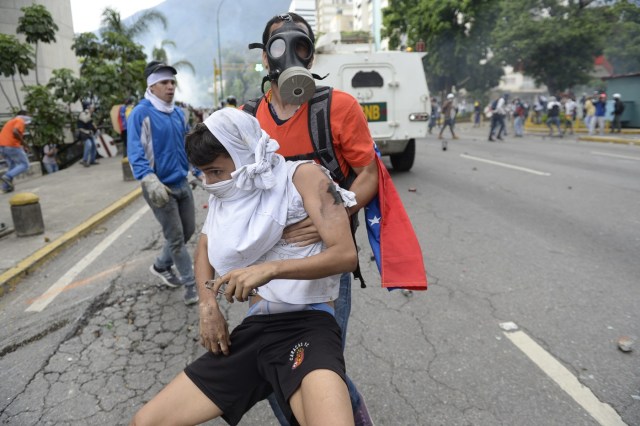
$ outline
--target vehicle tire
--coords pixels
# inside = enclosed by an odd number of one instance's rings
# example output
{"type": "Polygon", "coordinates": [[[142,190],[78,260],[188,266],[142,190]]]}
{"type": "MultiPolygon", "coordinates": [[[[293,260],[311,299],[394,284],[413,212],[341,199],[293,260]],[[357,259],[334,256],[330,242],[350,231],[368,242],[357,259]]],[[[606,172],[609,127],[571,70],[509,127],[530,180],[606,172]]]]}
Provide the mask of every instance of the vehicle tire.
{"type": "Polygon", "coordinates": [[[394,154],[390,155],[390,159],[392,166],[395,171],[409,171],[412,167],[414,163],[415,155],[415,139],[410,139],[403,153],[399,154],[394,154]]]}

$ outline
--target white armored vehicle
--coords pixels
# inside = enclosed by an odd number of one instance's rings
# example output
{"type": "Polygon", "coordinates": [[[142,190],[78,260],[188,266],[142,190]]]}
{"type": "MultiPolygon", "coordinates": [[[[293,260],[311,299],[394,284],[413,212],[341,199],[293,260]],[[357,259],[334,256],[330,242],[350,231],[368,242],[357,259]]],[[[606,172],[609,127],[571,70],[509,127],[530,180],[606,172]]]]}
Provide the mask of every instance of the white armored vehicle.
{"type": "Polygon", "coordinates": [[[331,33],[319,38],[312,72],[322,76],[329,74],[325,79],[317,82],[318,85],[327,85],[349,93],[355,97],[361,105],[368,121],[370,131],[381,153],[389,156],[394,170],[407,172],[413,166],[417,139],[425,138],[430,111],[430,97],[422,62],[423,53],[394,51],[374,51],[369,44],[343,44],[335,38],[331,41],[331,33]]]}

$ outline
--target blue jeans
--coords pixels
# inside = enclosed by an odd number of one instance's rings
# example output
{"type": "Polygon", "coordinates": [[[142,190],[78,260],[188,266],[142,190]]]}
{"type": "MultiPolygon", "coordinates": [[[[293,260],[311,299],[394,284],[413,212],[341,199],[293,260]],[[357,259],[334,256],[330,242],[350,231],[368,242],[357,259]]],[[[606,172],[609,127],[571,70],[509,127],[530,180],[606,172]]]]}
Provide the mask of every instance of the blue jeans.
{"type": "Polygon", "coordinates": [[[43,163],[43,165],[48,174],[51,174],[56,172],[59,171],[59,167],[57,163],[43,163]]]}
{"type": "Polygon", "coordinates": [[[12,147],[0,146],[0,152],[6,161],[8,166],[8,171],[3,175],[10,180],[13,180],[14,177],[28,170],[29,166],[29,161],[26,153],[22,147],[12,147]]]}
{"type": "Polygon", "coordinates": [[[95,141],[92,136],[84,140],[84,145],[83,160],[86,164],[90,164],[95,163],[96,159],[96,146],[95,141]]]}
{"type": "Polygon", "coordinates": [[[552,126],[556,125],[558,132],[559,135],[562,134],[560,124],[560,118],[556,116],[557,117],[549,117],[546,122],[547,126],[549,127],[550,135],[554,134],[553,133],[553,129],[552,126]]]}
{"type": "Polygon", "coordinates": [[[161,226],[165,241],[161,252],[154,262],[156,268],[163,270],[175,265],[180,275],[182,283],[186,285],[195,285],[195,280],[191,257],[187,250],[186,243],[191,237],[195,230],[195,210],[193,194],[187,180],[169,187],[171,191],[170,201],[164,206],[160,208],[153,207],[149,200],[148,193],[143,189],[143,195],[161,226]]]}
{"type": "MultiPolygon", "coordinates": [[[[334,302],[335,318],[342,331],[343,351],[346,343],[347,328],[351,307],[351,273],[345,273],[341,275],[340,281],[339,298],[334,302]]],[[[360,395],[355,385],[347,375],[346,381],[353,411],[357,410],[361,403],[360,395]]],[[[273,392],[267,399],[277,419],[282,426],[289,426],[288,420],[284,416],[283,412],[278,405],[273,392]]]]}
{"type": "Polygon", "coordinates": [[[517,136],[523,136],[524,122],[524,117],[522,116],[516,116],[514,120],[514,124],[515,134],[517,136]]]}

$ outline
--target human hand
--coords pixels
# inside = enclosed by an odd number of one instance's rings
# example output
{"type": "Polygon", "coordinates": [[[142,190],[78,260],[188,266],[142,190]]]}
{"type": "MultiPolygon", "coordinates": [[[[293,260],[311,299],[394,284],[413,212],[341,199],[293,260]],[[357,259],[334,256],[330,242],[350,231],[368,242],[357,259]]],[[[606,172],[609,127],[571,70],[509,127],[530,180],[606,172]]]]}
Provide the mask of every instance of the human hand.
{"type": "Polygon", "coordinates": [[[289,226],[284,229],[282,237],[289,244],[295,244],[301,247],[310,245],[321,241],[321,238],[316,227],[311,219],[308,217],[303,220],[295,224],[289,226]]]}
{"type": "Polygon", "coordinates": [[[142,185],[149,197],[149,200],[153,207],[160,208],[164,207],[169,201],[171,190],[163,184],[162,184],[156,175],[152,173],[145,175],[142,181],[142,185]]]}
{"type": "Polygon", "coordinates": [[[204,302],[199,304],[200,311],[199,315],[200,335],[200,342],[203,347],[215,354],[223,353],[225,355],[229,355],[229,351],[231,344],[229,336],[228,325],[217,304],[218,303],[204,302]]]}
{"type": "Polygon", "coordinates": [[[257,288],[267,283],[275,276],[275,265],[271,262],[260,264],[234,270],[218,278],[214,284],[212,290],[218,294],[222,294],[229,303],[233,303],[235,299],[241,302],[248,301],[250,296],[258,295],[259,290],[257,288]],[[221,287],[226,284],[226,287],[221,287]]]}

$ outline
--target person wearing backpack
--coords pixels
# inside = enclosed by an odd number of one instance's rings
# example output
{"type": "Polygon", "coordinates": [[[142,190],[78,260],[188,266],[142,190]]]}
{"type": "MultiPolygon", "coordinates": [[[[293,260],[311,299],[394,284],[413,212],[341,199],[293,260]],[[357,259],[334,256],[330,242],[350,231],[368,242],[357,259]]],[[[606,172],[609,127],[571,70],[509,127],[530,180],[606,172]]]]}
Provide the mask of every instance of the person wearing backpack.
{"type": "Polygon", "coordinates": [[[491,126],[489,135],[488,140],[492,142],[496,140],[493,137],[495,132],[497,140],[503,140],[502,133],[505,132],[505,117],[506,113],[505,104],[509,95],[505,94],[492,102],[491,107],[492,112],[491,119],[491,126]]]}
{"type": "Polygon", "coordinates": [[[614,133],[617,129],[617,133],[621,133],[621,116],[623,113],[625,108],[621,98],[620,94],[616,93],[613,96],[614,100],[613,121],[610,133],[614,133]]]}
{"type": "MultiPolygon", "coordinates": [[[[248,47],[262,49],[262,62],[269,75],[264,77],[262,87],[268,82],[271,86],[264,96],[254,101],[248,101],[242,107],[244,111],[255,116],[263,129],[280,144],[279,153],[289,160],[315,159],[330,171],[333,179],[342,187],[356,193],[357,204],[347,210],[352,218],[352,233],[357,226],[357,212],[371,201],[378,191],[378,172],[375,149],[366,118],[357,100],[348,93],[327,87],[309,88],[315,86],[314,77],[309,70],[313,64],[315,36],[308,22],[294,12],[275,16],[268,21],[262,35],[262,43],[252,43],[248,47]],[[310,116],[315,120],[322,122],[323,126],[309,126],[310,116]],[[315,149],[314,140],[319,140],[321,148],[315,149]]],[[[335,317],[341,329],[343,345],[345,344],[348,320],[351,308],[351,273],[341,275],[339,297],[335,303],[335,317]]],[[[287,242],[305,245],[319,241],[319,235],[309,218],[297,224],[284,229],[283,237],[287,242]]],[[[362,396],[348,376],[347,383],[356,425],[373,425],[362,396]]],[[[281,424],[287,424],[272,395],[268,400],[281,424]]]]}
{"type": "Polygon", "coordinates": [[[547,118],[546,123],[549,128],[549,136],[553,136],[553,124],[557,127],[558,132],[558,136],[562,136],[562,133],[560,123],[560,108],[561,106],[554,96],[551,96],[548,104],[547,105],[547,118]]]}

